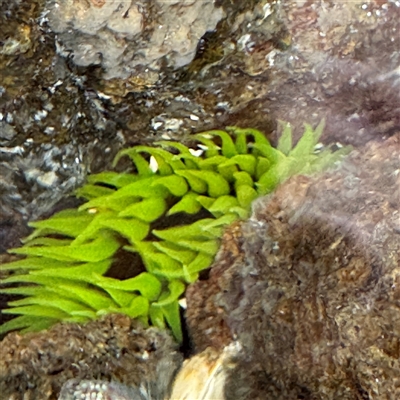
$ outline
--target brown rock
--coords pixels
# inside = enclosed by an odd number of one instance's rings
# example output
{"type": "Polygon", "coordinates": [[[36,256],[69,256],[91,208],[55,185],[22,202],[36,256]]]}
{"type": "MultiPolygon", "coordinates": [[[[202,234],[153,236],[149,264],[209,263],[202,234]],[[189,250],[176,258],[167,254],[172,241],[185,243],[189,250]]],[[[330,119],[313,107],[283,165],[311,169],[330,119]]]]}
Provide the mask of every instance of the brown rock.
{"type": "Polygon", "coordinates": [[[240,223],[235,223],[228,228],[223,237],[223,245],[216,260],[210,273],[209,279],[198,281],[188,287],[186,293],[187,303],[186,320],[190,333],[190,337],[197,352],[201,352],[209,347],[216,349],[221,350],[233,340],[233,338],[225,322],[223,309],[217,305],[217,297],[222,289],[219,282],[223,274],[226,270],[234,265],[243,263],[243,259],[244,255],[240,247],[240,223]]]}
{"type": "MultiPolygon", "coordinates": [[[[361,151],[355,151],[339,169],[313,178],[299,176],[293,178],[279,188],[272,196],[261,199],[255,204],[252,218],[241,226],[237,235],[243,242],[237,255],[225,250],[219,255],[218,267],[226,259],[225,271],[210,274],[215,292],[205,292],[202,303],[196,305],[206,311],[197,310],[198,320],[192,319],[190,325],[195,331],[192,337],[201,337],[200,329],[225,323],[229,328],[231,336],[236,336],[244,348],[246,355],[232,376],[226,390],[228,398],[298,399],[395,399],[400,397],[400,302],[400,212],[400,134],[382,143],[372,143],[361,151]],[[203,323],[202,315],[207,315],[207,324],[203,323]]],[[[188,315],[194,315],[190,309],[192,302],[188,295],[188,315]]],[[[218,338],[208,338],[206,330],[203,334],[211,344],[218,338]]],[[[202,340],[194,341],[202,346],[202,340]]],[[[193,298],[200,295],[195,291],[193,298]]]]}
{"type": "Polygon", "coordinates": [[[131,387],[138,387],[141,383],[155,398],[162,398],[169,390],[169,386],[176,369],[180,366],[181,358],[171,337],[165,332],[161,332],[154,328],[145,329],[138,323],[122,315],[110,315],[100,320],[91,322],[83,326],[76,324],[59,324],[44,332],[27,334],[23,336],[17,333],[11,333],[0,344],[0,398],[14,400],[38,400],[57,399],[63,384],[69,379],[113,381],[120,382],[131,387]]]}

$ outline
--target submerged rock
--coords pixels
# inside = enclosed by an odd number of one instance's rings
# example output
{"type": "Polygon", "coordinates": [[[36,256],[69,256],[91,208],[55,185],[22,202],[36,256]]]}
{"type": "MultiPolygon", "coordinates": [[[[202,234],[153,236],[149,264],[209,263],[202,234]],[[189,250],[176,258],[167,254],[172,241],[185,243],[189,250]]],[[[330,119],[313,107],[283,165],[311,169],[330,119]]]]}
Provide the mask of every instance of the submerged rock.
{"type": "Polygon", "coordinates": [[[355,151],[339,169],[314,178],[294,177],[284,184],[271,196],[260,200],[255,204],[252,218],[243,224],[223,247],[209,281],[195,283],[187,294],[188,320],[193,340],[200,348],[221,341],[221,330],[214,328],[220,326],[226,337],[224,346],[233,335],[241,342],[246,356],[231,377],[226,388],[227,398],[249,398],[278,399],[296,398],[319,399],[392,399],[400,397],[400,323],[400,302],[400,134],[382,143],[371,143],[365,150],[355,151]],[[202,295],[205,284],[214,289],[202,295]]]}
{"type": "MultiPolygon", "coordinates": [[[[224,399],[224,389],[227,376],[229,372],[235,365],[237,357],[240,353],[241,347],[238,342],[233,342],[221,351],[209,348],[185,361],[174,380],[171,393],[166,395],[165,391],[158,393],[147,386],[142,384],[139,388],[125,385],[114,381],[109,382],[100,380],[82,380],[72,379],[66,382],[63,386],[58,400],[169,400],[183,400],[187,399],[200,400],[220,400],[224,399]]],[[[160,374],[160,385],[166,384],[162,379],[164,375],[160,374]]],[[[168,369],[168,364],[163,366],[168,369]]],[[[169,374],[170,379],[173,376],[169,374]]]]}
{"type": "MultiPolygon", "coordinates": [[[[0,3],[0,42],[6,44],[0,54],[0,239],[2,250],[17,245],[20,237],[27,234],[26,220],[40,217],[82,181],[87,173],[108,168],[118,148],[169,135],[179,140],[184,134],[226,125],[253,126],[267,133],[273,131],[276,118],[291,121],[300,135],[302,122],[318,123],[325,116],[327,123],[323,141],[349,143],[361,147],[373,138],[387,139],[399,129],[399,3],[394,1],[342,2],[286,2],[221,0],[224,12],[211,1],[154,1],[155,9],[148,9],[149,3],[98,0],[21,2],[16,0],[0,3]],[[182,31],[174,28],[174,11],[183,10],[181,26],[195,35],[180,42],[182,31]],[[160,38],[175,32],[165,48],[160,48],[160,38]],[[226,13],[215,34],[199,37],[208,29],[213,29],[226,13]],[[177,71],[173,70],[192,59],[196,48],[195,61],[177,71]],[[114,17],[110,13],[114,6],[121,7],[114,17]],[[162,20],[163,29],[152,30],[162,20]],[[57,32],[57,42],[47,23],[57,32]],[[94,64],[100,68],[76,67],[94,64]]],[[[252,221],[236,225],[226,233],[221,253],[208,280],[200,281],[188,291],[188,319],[194,344],[199,351],[211,345],[222,349],[236,334],[244,344],[246,354],[225,388],[230,399],[328,398],[396,398],[399,341],[397,277],[399,244],[399,190],[398,135],[389,141],[357,152],[340,172],[311,180],[296,177],[269,200],[261,200],[252,221]]],[[[18,399],[25,388],[33,398],[47,399],[41,389],[60,385],[76,375],[52,368],[53,375],[41,372],[39,357],[25,338],[12,334],[4,343],[30,349],[20,364],[20,351],[2,358],[0,394],[14,389],[18,399]],[[21,375],[8,374],[12,365],[21,375]]],[[[51,346],[60,351],[60,363],[70,369],[63,330],[51,346]]],[[[107,379],[100,374],[79,374],[78,379],[107,379]]],[[[32,337],[43,345],[52,332],[32,337]]],[[[95,336],[102,331],[102,323],[91,325],[95,336]]]]}
{"type": "Polygon", "coordinates": [[[40,218],[84,181],[87,174],[110,168],[112,158],[121,147],[168,137],[179,140],[191,133],[232,125],[257,128],[275,138],[276,119],[289,120],[293,125],[296,138],[303,132],[302,123],[307,122],[315,126],[323,118],[327,119],[323,141],[361,146],[371,139],[390,137],[400,125],[399,68],[399,4],[390,0],[363,2],[327,2],[323,0],[308,2],[256,0],[182,1],[125,2],[113,0],[33,0],[27,3],[13,0],[0,3],[0,43],[5,43],[5,51],[0,52],[0,224],[23,217],[24,221],[40,218]],[[191,37],[183,39],[186,28],[191,37]],[[159,44],[165,39],[165,48],[159,44]]]}
{"type": "Polygon", "coordinates": [[[37,400],[57,399],[63,385],[68,381],[63,393],[66,399],[71,398],[76,391],[96,392],[107,389],[117,394],[135,393],[140,387],[151,397],[162,399],[169,392],[172,379],[182,360],[182,356],[177,351],[176,345],[168,334],[153,328],[145,329],[138,323],[123,315],[110,315],[100,320],[81,326],[77,324],[59,324],[44,332],[27,334],[23,336],[17,333],[11,333],[2,342],[0,348],[0,388],[1,398],[16,400],[24,399],[37,400]],[[118,382],[126,386],[118,387],[118,382]],[[110,380],[115,382],[109,387],[110,380]]]}
{"type": "Polygon", "coordinates": [[[145,390],[143,396],[139,389],[133,387],[129,387],[116,382],[112,382],[97,380],[83,380],[71,379],[65,383],[57,400],[90,400],[94,399],[109,400],[144,400],[148,399],[145,390]]]}

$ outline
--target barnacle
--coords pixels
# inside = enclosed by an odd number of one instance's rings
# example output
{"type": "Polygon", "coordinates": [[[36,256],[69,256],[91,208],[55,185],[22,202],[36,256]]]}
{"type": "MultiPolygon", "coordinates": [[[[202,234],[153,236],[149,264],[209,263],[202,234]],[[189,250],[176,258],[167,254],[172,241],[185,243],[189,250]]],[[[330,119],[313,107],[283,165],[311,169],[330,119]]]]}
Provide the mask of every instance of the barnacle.
{"type": "Polygon", "coordinates": [[[271,192],[280,183],[295,174],[310,174],[321,170],[341,159],[351,149],[347,147],[335,152],[328,148],[319,153],[313,152],[324,127],[322,122],[315,130],[306,124],[304,134],[293,149],[291,126],[286,123],[277,147],[273,147],[262,133],[256,130],[231,127],[224,131],[215,130],[194,135],[200,149],[204,150],[203,156],[179,142],[167,141],[155,142],[155,147],[139,146],[123,150],[116,157],[115,164],[123,157],[130,157],[135,167],[135,173],[103,172],[89,177],[86,185],[77,191],[77,195],[87,200],[80,208],[61,211],[48,219],[30,223],[35,229],[20,248],[12,249],[11,252],[26,257],[4,265],[0,268],[16,271],[2,283],[17,283],[16,287],[3,288],[0,292],[24,295],[22,299],[10,302],[10,308],[3,312],[19,315],[0,327],[0,333],[18,329],[24,332],[44,329],[59,321],[84,322],[108,313],[123,313],[144,323],[164,328],[168,325],[178,342],[182,339],[178,299],[183,295],[186,285],[197,280],[200,272],[210,267],[218,248],[219,241],[225,227],[237,219],[248,218],[252,201],[257,197],[271,192]],[[146,271],[127,279],[120,280],[105,276],[112,264],[118,250],[139,253],[146,271]],[[197,215],[203,210],[209,215],[190,223],[158,229],[153,225],[161,219],[178,213],[197,215]]]}

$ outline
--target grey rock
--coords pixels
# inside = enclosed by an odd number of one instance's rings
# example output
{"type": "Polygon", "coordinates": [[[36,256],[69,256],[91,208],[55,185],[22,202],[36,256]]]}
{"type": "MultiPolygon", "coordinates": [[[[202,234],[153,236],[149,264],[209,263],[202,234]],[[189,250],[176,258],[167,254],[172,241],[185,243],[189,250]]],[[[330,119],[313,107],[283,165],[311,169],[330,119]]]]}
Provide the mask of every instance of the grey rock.
{"type": "Polygon", "coordinates": [[[90,400],[94,399],[99,400],[145,400],[149,398],[138,389],[133,387],[129,387],[118,383],[98,380],[83,380],[71,379],[65,383],[57,400],[90,400]]]}
{"type": "Polygon", "coordinates": [[[0,121],[0,144],[5,145],[17,135],[17,133],[13,127],[9,124],[3,121],[0,121]]]}
{"type": "Polygon", "coordinates": [[[52,0],[49,4],[49,23],[62,44],[61,53],[66,54],[72,52],[74,63],[81,66],[100,65],[105,69],[104,79],[126,78],[149,68],[159,72],[166,66],[175,69],[188,64],[193,60],[199,40],[208,31],[214,30],[218,22],[225,16],[221,8],[216,8],[212,0],[196,1],[191,0],[177,1],[163,1],[143,2],[112,0],[102,1],[68,0],[60,2],[52,0]]]}

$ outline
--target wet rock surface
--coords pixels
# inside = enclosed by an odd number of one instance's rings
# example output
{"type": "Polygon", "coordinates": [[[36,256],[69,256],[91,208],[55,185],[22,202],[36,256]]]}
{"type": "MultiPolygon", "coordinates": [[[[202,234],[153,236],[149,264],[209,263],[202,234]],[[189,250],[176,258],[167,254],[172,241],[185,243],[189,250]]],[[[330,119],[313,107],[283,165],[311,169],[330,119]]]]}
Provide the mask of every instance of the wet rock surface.
{"type": "Polygon", "coordinates": [[[208,279],[200,280],[194,284],[188,286],[186,293],[187,307],[185,315],[189,330],[190,339],[197,352],[201,352],[210,347],[220,351],[234,339],[234,335],[231,331],[226,322],[226,314],[223,308],[217,303],[217,298],[222,290],[219,282],[227,269],[236,265],[241,266],[245,261],[245,255],[242,249],[243,241],[241,222],[237,222],[230,227],[225,233],[222,240],[221,250],[212,266],[208,279]]]}
{"type": "Polygon", "coordinates": [[[360,146],[372,139],[387,138],[399,128],[399,52],[399,26],[400,9],[397,3],[376,1],[364,2],[329,2],[325,3],[312,1],[303,3],[287,2],[279,11],[280,17],[284,22],[292,43],[288,49],[277,56],[271,74],[272,83],[265,98],[276,117],[290,121],[297,127],[301,121],[317,122],[322,116],[326,118],[327,126],[322,141],[349,143],[360,146]]]}
{"type": "MultiPolygon", "coordinates": [[[[63,400],[81,398],[72,396],[75,391],[86,390],[90,393],[90,385],[83,386],[85,380],[96,380],[99,385],[107,385],[113,380],[110,390],[117,394],[135,393],[141,388],[151,398],[163,398],[169,392],[172,379],[182,360],[174,342],[168,334],[155,329],[144,329],[137,323],[131,321],[127,316],[112,315],[83,326],[75,324],[60,324],[45,332],[28,334],[24,336],[14,333],[7,336],[0,349],[0,388],[1,398],[17,400],[22,399],[39,400],[58,399],[62,386],[68,381],[63,392],[63,400]],[[125,385],[118,389],[118,382],[125,385]],[[77,382],[82,382],[80,388],[77,382]]],[[[97,388],[93,387],[93,394],[97,388]]]]}
{"type": "Polygon", "coordinates": [[[316,178],[294,177],[284,184],[272,196],[256,201],[252,218],[247,222],[224,244],[209,282],[198,282],[187,292],[188,320],[194,342],[200,348],[224,342],[221,331],[214,328],[224,322],[225,344],[230,340],[226,332],[238,339],[245,349],[246,356],[227,385],[227,398],[312,399],[393,399],[399,396],[400,384],[398,380],[400,331],[399,321],[398,284],[400,277],[400,135],[397,134],[383,143],[371,143],[363,150],[355,151],[339,169],[316,178]],[[232,247],[240,250],[233,258],[232,247]],[[204,292],[204,285],[212,289],[204,292]]]}
{"type": "Polygon", "coordinates": [[[95,398],[100,398],[103,400],[129,400],[133,399],[138,400],[147,399],[146,393],[137,388],[131,387],[115,382],[111,382],[99,380],[81,380],[73,379],[66,382],[63,386],[58,400],[73,400],[85,398],[86,395],[88,399],[95,398]]]}
{"type": "MultiPolygon", "coordinates": [[[[280,189],[273,198],[259,201],[253,220],[235,226],[226,233],[219,257],[208,278],[189,288],[187,317],[194,348],[199,352],[209,346],[222,350],[236,335],[244,345],[246,355],[232,375],[226,390],[227,398],[276,399],[397,399],[398,371],[397,281],[399,230],[399,186],[398,137],[400,106],[400,5],[393,1],[337,2],[271,2],[263,0],[243,0],[153,2],[157,10],[154,14],[149,2],[81,1],[0,1],[0,252],[18,245],[20,238],[28,234],[27,222],[72,205],[63,199],[85,180],[86,174],[108,169],[119,148],[166,137],[181,140],[192,133],[228,125],[258,128],[276,141],[276,120],[291,121],[298,138],[304,121],[315,125],[323,118],[327,119],[323,142],[351,143],[359,150],[339,172],[311,180],[298,177],[280,189]],[[183,31],[171,38],[165,49],[159,48],[160,38],[172,27],[171,10],[180,11],[194,37],[180,41],[183,31]],[[201,12],[212,16],[199,25],[188,23],[201,12]],[[151,28],[162,19],[161,37],[151,28]],[[74,28],[75,35],[67,32],[64,23],[74,28]],[[141,37],[137,44],[129,40],[141,37]]],[[[57,327],[47,333],[22,338],[12,333],[0,346],[8,364],[1,368],[4,390],[19,399],[22,381],[30,398],[55,398],[66,379],[77,378],[67,390],[75,390],[83,379],[113,379],[115,363],[99,365],[92,346],[82,358],[78,350],[65,351],[65,329],[57,327]],[[46,347],[49,340],[61,366],[52,367],[52,376],[36,367],[39,346],[46,347]],[[70,370],[74,356],[94,363],[93,373],[70,370]]],[[[124,340],[131,337],[125,322],[99,323],[90,324],[95,343],[106,343],[109,331],[122,329],[124,340]]],[[[135,388],[138,381],[121,380],[135,388]]],[[[88,329],[74,326],[72,332],[88,329]]]]}
{"type": "MultiPolygon", "coordinates": [[[[97,95],[90,94],[81,84],[86,78],[73,73],[66,60],[56,55],[54,36],[45,25],[45,18],[41,16],[44,11],[44,1],[39,0],[31,2],[10,1],[0,3],[0,218],[1,224],[12,221],[35,219],[47,212],[58,202],[83,182],[86,175],[92,168],[102,168],[112,160],[113,155],[123,140],[122,136],[117,137],[116,123],[108,121],[97,95]]],[[[14,245],[13,241],[6,240],[2,246],[9,247],[14,245]]],[[[18,236],[25,234],[22,228],[18,236]]],[[[5,228],[5,236],[9,236],[5,228]]]]}
{"type": "Polygon", "coordinates": [[[324,141],[350,143],[359,146],[374,138],[387,138],[399,127],[399,32],[400,8],[396,2],[269,2],[264,0],[204,2],[186,1],[163,2],[73,1],[62,2],[38,0],[30,2],[12,0],[0,4],[0,168],[1,212],[8,220],[18,213],[26,220],[36,219],[83,182],[86,174],[109,168],[112,158],[121,147],[154,140],[166,135],[179,140],[193,132],[230,125],[253,126],[274,138],[277,118],[293,122],[297,136],[301,134],[303,121],[316,124],[323,118],[327,119],[324,141]],[[179,29],[192,29],[188,44],[179,29]],[[120,58],[110,54],[114,51],[122,51],[120,58]],[[101,39],[102,35],[113,38],[111,42],[101,39]],[[162,36],[165,47],[159,45],[162,36]]]}

